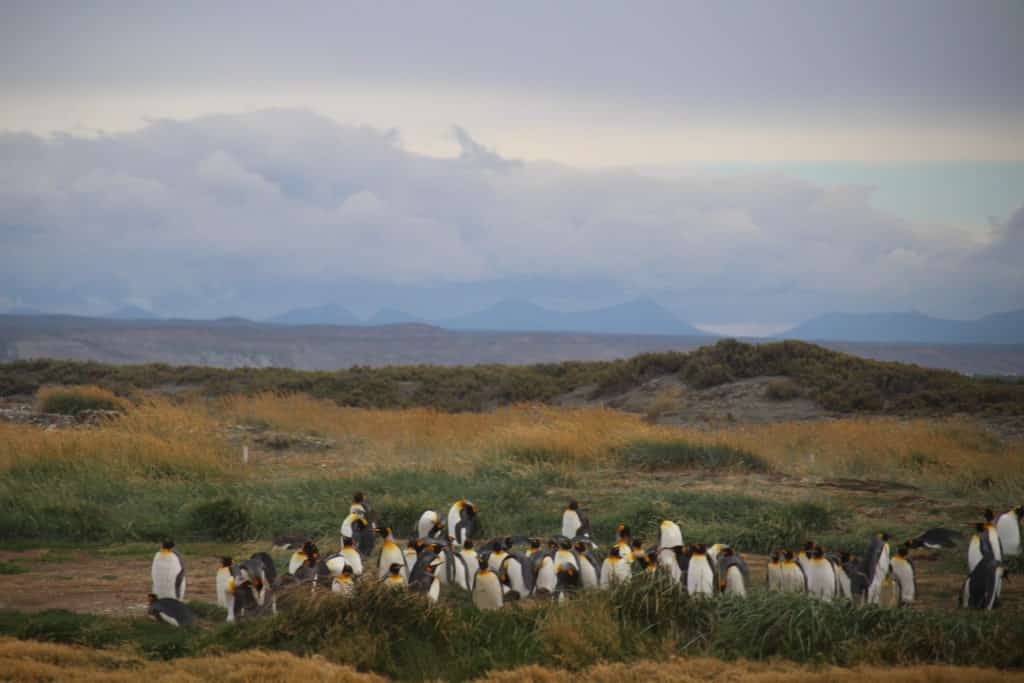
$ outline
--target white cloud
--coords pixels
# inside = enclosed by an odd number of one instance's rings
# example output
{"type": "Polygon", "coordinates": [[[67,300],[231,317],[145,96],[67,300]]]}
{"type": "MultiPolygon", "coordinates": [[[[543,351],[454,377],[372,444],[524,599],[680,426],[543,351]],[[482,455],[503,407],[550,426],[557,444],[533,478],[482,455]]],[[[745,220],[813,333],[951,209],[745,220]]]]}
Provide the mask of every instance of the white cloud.
{"type": "Polygon", "coordinates": [[[419,156],[400,148],[396,132],[341,125],[303,111],[282,110],[154,123],[141,131],[89,139],[0,136],[0,179],[16,179],[0,190],[0,266],[17,283],[45,289],[85,287],[99,279],[121,282],[115,294],[125,301],[152,301],[186,290],[203,299],[238,303],[249,283],[329,283],[354,279],[410,285],[545,277],[553,282],[610,281],[624,293],[654,292],[680,312],[692,310],[704,320],[750,320],[750,324],[795,319],[825,309],[915,308],[961,315],[982,296],[964,296],[998,287],[1005,301],[1022,300],[1024,274],[1006,265],[1008,250],[1020,254],[1020,216],[996,234],[995,248],[955,239],[956,230],[917,225],[873,209],[868,187],[825,188],[775,175],[656,179],[628,170],[585,171],[550,163],[509,161],[458,130],[462,156],[446,159],[419,156]]]}

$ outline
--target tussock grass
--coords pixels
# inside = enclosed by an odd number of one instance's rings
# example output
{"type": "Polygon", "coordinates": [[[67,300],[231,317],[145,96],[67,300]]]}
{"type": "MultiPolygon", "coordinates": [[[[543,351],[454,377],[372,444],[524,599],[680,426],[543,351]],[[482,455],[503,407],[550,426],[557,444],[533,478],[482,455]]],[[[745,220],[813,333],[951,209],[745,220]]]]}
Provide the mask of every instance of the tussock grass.
{"type": "Polygon", "coordinates": [[[54,386],[43,386],[36,393],[36,405],[39,412],[71,415],[77,415],[83,411],[96,410],[124,412],[128,409],[129,403],[109,390],[93,385],[83,385],[74,387],[54,386]]]}
{"type": "Polygon", "coordinates": [[[649,471],[682,468],[689,468],[713,470],[734,469],[750,471],[765,471],[769,468],[766,461],[753,453],[726,445],[716,444],[695,444],[684,441],[665,442],[647,441],[638,441],[620,449],[623,466],[649,471]]]}

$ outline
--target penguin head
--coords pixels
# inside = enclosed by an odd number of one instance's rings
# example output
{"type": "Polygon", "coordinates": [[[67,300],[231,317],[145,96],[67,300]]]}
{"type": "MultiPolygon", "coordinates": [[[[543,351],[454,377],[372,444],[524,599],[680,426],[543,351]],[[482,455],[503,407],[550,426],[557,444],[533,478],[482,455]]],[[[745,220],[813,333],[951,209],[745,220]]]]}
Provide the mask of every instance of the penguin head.
{"type": "Polygon", "coordinates": [[[578,501],[574,500],[570,500],[567,507],[569,511],[570,510],[571,510],[575,511],[579,509],[579,506],[578,501]]]}
{"type": "Polygon", "coordinates": [[[474,542],[470,539],[466,539],[466,540],[463,544],[463,549],[468,550],[472,550],[474,547],[474,542]]]}
{"type": "Polygon", "coordinates": [[[804,542],[804,552],[805,550],[809,556],[815,548],[815,543],[810,540],[804,542]]]}
{"type": "Polygon", "coordinates": [[[535,549],[539,549],[541,545],[541,540],[538,538],[529,538],[529,544],[530,548],[535,549]]]}
{"type": "Polygon", "coordinates": [[[992,522],[995,518],[994,511],[990,508],[985,508],[983,512],[984,519],[988,522],[992,522]]]}
{"type": "Polygon", "coordinates": [[[778,563],[780,558],[780,554],[779,551],[774,551],[769,555],[770,562],[774,563],[778,563]]]}
{"type": "Polygon", "coordinates": [[[491,549],[493,553],[500,553],[504,552],[504,547],[502,541],[497,539],[491,542],[491,549]]]}
{"type": "Polygon", "coordinates": [[[1012,512],[1015,513],[1018,518],[1019,519],[1023,517],[1024,517],[1024,506],[1018,506],[1014,508],[1013,507],[1012,512]]]}
{"type": "Polygon", "coordinates": [[[389,567],[389,574],[393,576],[400,575],[402,565],[398,563],[392,563],[389,567]]]}
{"type": "Polygon", "coordinates": [[[345,548],[349,548],[353,547],[353,539],[350,537],[344,537],[342,540],[342,546],[345,548]]]}
{"type": "Polygon", "coordinates": [[[363,492],[355,492],[352,499],[354,503],[358,504],[362,504],[365,500],[366,496],[363,492]]]}
{"type": "Polygon", "coordinates": [[[852,557],[850,552],[846,551],[842,551],[840,554],[841,563],[845,564],[852,561],[852,557]]]}
{"type": "Polygon", "coordinates": [[[787,549],[783,551],[783,559],[786,561],[792,561],[794,557],[793,552],[787,549]]]}
{"type": "Polygon", "coordinates": [[[619,525],[616,531],[618,539],[623,540],[628,540],[631,536],[630,530],[628,526],[624,525],[619,525]]]}
{"type": "Polygon", "coordinates": [[[576,551],[581,553],[586,552],[587,548],[586,544],[582,541],[578,541],[574,542],[573,547],[576,551]]]}
{"type": "Polygon", "coordinates": [[[161,544],[162,549],[168,550],[173,549],[175,544],[172,538],[167,538],[162,541],[162,546],[161,544]]]}
{"type": "Polygon", "coordinates": [[[445,524],[437,520],[433,525],[428,535],[440,535],[445,529],[445,524]]]}
{"type": "Polygon", "coordinates": [[[380,527],[375,530],[382,538],[388,538],[392,532],[390,527],[380,527]]]}
{"type": "Polygon", "coordinates": [[[979,522],[973,525],[975,529],[975,531],[979,533],[983,533],[985,530],[985,523],[979,522]]]}
{"type": "Polygon", "coordinates": [[[691,546],[692,553],[696,555],[700,555],[705,554],[707,549],[705,544],[695,544],[691,546]]]}
{"type": "Polygon", "coordinates": [[[823,559],[824,555],[824,550],[820,547],[815,547],[812,553],[812,557],[816,559],[823,559]]]}
{"type": "Polygon", "coordinates": [[[148,603],[152,604],[154,602],[158,599],[157,595],[153,593],[149,593],[147,597],[148,603]]]}
{"type": "Polygon", "coordinates": [[[732,547],[727,546],[721,551],[724,558],[725,557],[731,557],[734,555],[734,551],[732,547]]]}
{"type": "Polygon", "coordinates": [[[341,575],[351,577],[354,575],[354,571],[351,565],[347,564],[342,570],[341,575]]]}
{"type": "Polygon", "coordinates": [[[486,571],[488,568],[488,558],[482,555],[477,558],[479,567],[481,571],[486,571]]]}
{"type": "Polygon", "coordinates": [[[882,541],[887,542],[891,539],[889,534],[885,532],[880,532],[879,537],[882,541]]]}
{"type": "Polygon", "coordinates": [[[572,544],[570,540],[563,538],[559,544],[559,548],[563,550],[572,550],[572,544]]]}
{"type": "Polygon", "coordinates": [[[223,556],[219,558],[221,567],[230,567],[232,563],[232,558],[227,556],[223,556]]]}
{"type": "Polygon", "coordinates": [[[910,547],[907,545],[903,545],[897,549],[896,555],[900,557],[905,558],[909,555],[910,547]]]}

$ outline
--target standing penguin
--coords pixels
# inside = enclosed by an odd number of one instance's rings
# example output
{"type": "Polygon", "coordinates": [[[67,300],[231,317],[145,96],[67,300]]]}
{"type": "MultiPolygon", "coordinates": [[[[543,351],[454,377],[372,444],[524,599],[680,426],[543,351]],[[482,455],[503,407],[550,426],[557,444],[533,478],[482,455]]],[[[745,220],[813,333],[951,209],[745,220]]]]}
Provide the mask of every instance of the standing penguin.
{"type": "Polygon", "coordinates": [[[290,559],[288,573],[295,574],[298,569],[304,565],[309,558],[315,562],[319,557],[319,551],[315,543],[308,541],[303,544],[302,548],[293,553],[290,559]]]}
{"type": "Polygon", "coordinates": [[[972,572],[979,562],[986,558],[990,558],[998,560],[996,556],[995,549],[991,543],[991,537],[985,523],[980,522],[973,524],[975,531],[972,535],[968,544],[967,560],[968,562],[968,573],[972,572]]]}
{"type": "Polygon", "coordinates": [[[677,523],[667,519],[660,521],[657,549],[660,551],[666,548],[671,548],[680,547],[684,545],[681,529],[677,523]]]}
{"type": "Polygon", "coordinates": [[[377,530],[380,535],[384,540],[378,558],[378,578],[383,579],[389,574],[391,566],[398,566],[403,580],[408,580],[408,569],[405,555],[402,550],[395,541],[392,531],[390,527],[383,527],[377,530]]]}
{"type": "Polygon", "coordinates": [[[807,582],[805,572],[795,558],[793,553],[786,549],[783,553],[780,571],[781,587],[781,591],[789,593],[802,593],[807,591],[807,582]]]}
{"type": "Polygon", "coordinates": [[[621,550],[619,546],[613,546],[602,565],[599,578],[599,588],[606,589],[615,584],[627,582],[631,577],[631,573],[628,562],[621,555],[621,550]]]}
{"type": "Polygon", "coordinates": [[[678,552],[682,546],[675,546],[673,547],[666,547],[659,550],[657,555],[659,567],[669,576],[673,583],[681,584],[683,575],[683,566],[680,565],[678,552]]]}
{"type": "Polygon", "coordinates": [[[742,597],[747,597],[747,584],[749,580],[749,570],[743,558],[730,547],[726,547],[718,557],[718,572],[720,579],[720,590],[725,595],[732,595],[742,597]]]}
{"type": "Polygon", "coordinates": [[[459,545],[465,545],[466,541],[472,538],[477,530],[477,507],[469,501],[458,500],[451,507],[448,514],[448,534],[454,538],[454,542],[459,545]]]}
{"type": "Polygon", "coordinates": [[[216,586],[217,604],[222,607],[227,608],[228,606],[227,594],[228,588],[232,579],[231,567],[232,563],[232,558],[224,556],[220,558],[220,565],[217,571],[216,578],[216,586]]]}
{"type": "Polygon", "coordinates": [[[508,557],[508,553],[502,541],[498,540],[494,540],[491,544],[491,548],[487,555],[488,566],[491,571],[499,572],[503,562],[508,557]]]}
{"type": "Polygon", "coordinates": [[[1021,521],[1024,516],[1024,506],[1018,506],[1001,515],[996,522],[997,531],[1002,547],[1003,553],[1007,556],[1016,556],[1021,554],[1021,521]]]}
{"type": "Polygon", "coordinates": [[[175,544],[170,538],[163,541],[161,549],[154,556],[151,572],[152,584],[152,591],[158,599],[171,598],[183,601],[186,588],[185,568],[181,556],[174,548],[175,544]]]}
{"type": "Polygon", "coordinates": [[[363,572],[363,567],[362,556],[355,546],[352,538],[347,538],[342,541],[341,555],[345,560],[345,567],[351,567],[353,576],[358,578],[363,572]]]}
{"type": "Polygon", "coordinates": [[[1001,591],[1001,583],[1005,574],[1005,568],[1002,562],[998,561],[991,557],[984,557],[970,573],[963,583],[961,590],[960,603],[962,607],[987,610],[992,610],[1001,591]]]}
{"type": "Polygon", "coordinates": [[[867,579],[867,604],[879,604],[881,599],[881,592],[883,584],[889,573],[890,563],[890,555],[889,536],[885,533],[879,533],[874,536],[864,559],[863,572],[867,579]]]}
{"type": "Polygon", "coordinates": [[[713,596],[715,592],[716,578],[713,564],[708,556],[705,545],[698,544],[693,546],[688,565],[686,589],[688,594],[692,596],[698,595],[713,596]]]}
{"type": "Polygon", "coordinates": [[[983,513],[985,520],[985,531],[995,559],[1002,562],[1003,556],[1002,545],[995,522],[995,515],[992,509],[986,508],[983,513]]]}
{"type": "Polygon", "coordinates": [[[196,622],[196,616],[193,611],[180,601],[172,598],[160,598],[152,593],[148,595],[149,603],[147,614],[159,622],[166,623],[176,627],[193,627],[196,622]]]}
{"type": "Polygon", "coordinates": [[[619,525],[616,530],[616,541],[613,547],[618,548],[620,557],[628,563],[632,563],[633,559],[631,546],[632,542],[632,537],[629,527],[625,525],[619,525]]]}
{"type": "Polygon", "coordinates": [[[472,596],[473,603],[478,609],[485,610],[497,609],[503,606],[503,588],[497,573],[489,569],[485,558],[481,557],[478,560],[478,569],[473,581],[472,596]]]}
{"type": "Polygon", "coordinates": [[[891,558],[890,569],[892,576],[899,588],[899,606],[905,606],[914,602],[916,598],[916,576],[914,566],[909,556],[910,546],[904,545],[897,549],[896,554],[891,558]]]}
{"type": "Polygon", "coordinates": [[[562,563],[558,565],[556,571],[556,585],[555,594],[557,602],[561,603],[567,600],[575,593],[579,591],[581,586],[580,573],[575,565],[562,563]]]}
{"type": "Polygon", "coordinates": [[[771,552],[767,566],[767,589],[770,591],[782,591],[782,569],[781,554],[779,551],[771,552]]]}
{"type": "Polygon", "coordinates": [[[526,598],[533,593],[536,578],[533,573],[532,565],[528,559],[518,553],[513,553],[506,557],[501,568],[501,572],[509,587],[513,591],[521,598],[526,598]]]}
{"type": "Polygon", "coordinates": [[[832,563],[836,577],[836,595],[841,598],[852,599],[853,595],[851,583],[851,578],[846,568],[851,560],[850,552],[842,552],[838,554],[831,554],[827,555],[827,559],[832,563]]]}
{"type": "Polygon", "coordinates": [[[590,536],[591,532],[590,523],[587,517],[580,508],[579,503],[575,500],[571,500],[563,512],[562,521],[562,536],[573,539],[579,536],[590,536]]]}
{"type": "Polygon", "coordinates": [[[393,589],[405,589],[407,584],[405,576],[403,574],[404,565],[396,562],[387,566],[382,578],[386,586],[393,589]]]}
{"type": "Polygon", "coordinates": [[[811,554],[805,570],[807,589],[808,594],[829,603],[835,598],[837,586],[836,574],[832,562],[825,557],[822,547],[815,547],[811,554]]]}
{"type": "Polygon", "coordinates": [[[557,586],[557,577],[553,554],[544,553],[534,566],[536,575],[535,588],[535,593],[548,594],[554,594],[557,586]]]}
{"type": "Polygon", "coordinates": [[[376,517],[371,506],[367,495],[362,492],[357,492],[353,494],[352,502],[350,506],[350,513],[354,513],[360,515],[368,521],[372,523],[376,521],[376,517]]]}

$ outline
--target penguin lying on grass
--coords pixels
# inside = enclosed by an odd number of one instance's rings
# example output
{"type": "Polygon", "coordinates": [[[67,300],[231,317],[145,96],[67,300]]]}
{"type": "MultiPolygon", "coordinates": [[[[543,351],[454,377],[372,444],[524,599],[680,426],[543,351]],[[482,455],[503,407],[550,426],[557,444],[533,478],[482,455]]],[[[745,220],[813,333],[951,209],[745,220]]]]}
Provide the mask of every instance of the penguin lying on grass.
{"type": "Polygon", "coordinates": [[[168,624],[175,627],[195,627],[197,620],[195,613],[186,605],[180,601],[172,598],[159,598],[156,594],[152,593],[148,595],[149,603],[147,614],[159,622],[168,624]]]}

